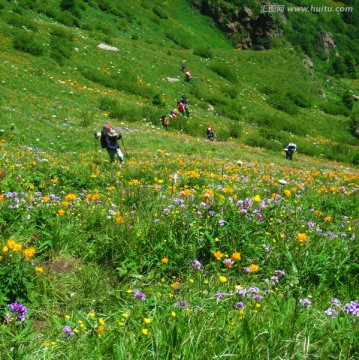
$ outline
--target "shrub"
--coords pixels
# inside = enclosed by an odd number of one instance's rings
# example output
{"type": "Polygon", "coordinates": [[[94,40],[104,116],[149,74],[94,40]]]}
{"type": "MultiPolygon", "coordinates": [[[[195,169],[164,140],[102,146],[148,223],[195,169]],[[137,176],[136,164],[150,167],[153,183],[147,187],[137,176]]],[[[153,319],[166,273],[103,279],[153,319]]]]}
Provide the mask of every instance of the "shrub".
{"type": "Polygon", "coordinates": [[[193,52],[193,54],[197,55],[203,58],[211,59],[213,58],[213,54],[211,50],[208,46],[204,46],[202,47],[196,48],[193,52]]]}
{"type": "Polygon", "coordinates": [[[14,48],[17,50],[25,52],[35,56],[42,56],[44,52],[44,48],[42,43],[38,38],[34,37],[32,33],[25,31],[19,31],[14,37],[13,42],[14,48]]]}
{"type": "Polygon", "coordinates": [[[291,115],[297,114],[298,110],[294,103],[287,97],[281,94],[277,93],[272,93],[274,94],[269,95],[268,100],[269,104],[275,108],[279,110],[283,111],[291,115]]]}
{"type": "Polygon", "coordinates": [[[153,10],[154,14],[155,14],[161,19],[168,19],[168,15],[164,12],[162,8],[158,6],[154,7],[153,10]]]}
{"type": "Polygon", "coordinates": [[[241,137],[242,133],[242,126],[237,122],[230,122],[229,127],[229,134],[231,138],[238,139],[241,137]]]}
{"type": "Polygon", "coordinates": [[[165,35],[168,39],[172,41],[176,44],[180,46],[185,49],[190,49],[190,45],[187,37],[180,33],[180,34],[178,33],[174,30],[168,29],[165,33],[165,35]]]}
{"type": "Polygon", "coordinates": [[[232,66],[218,62],[214,62],[209,65],[209,67],[212,71],[216,73],[220,76],[234,83],[238,82],[237,81],[237,76],[235,70],[232,66]]]}
{"type": "Polygon", "coordinates": [[[60,29],[56,29],[51,32],[51,36],[50,45],[51,47],[50,56],[55,60],[61,65],[63,65],[66,59],[70,59],[72,56],[73,43],[73,39],[72,35],[67,32],[60,29]]]}
{"type": "Polygon", "coordinates": [[[295,104],[300,107],[304,108],[308,108],[311,107],[312,103],[312,102],[309,96],[299,92],[292,90],[287,93],[287,97],[295,104]]]}
{"type": "Polygon", "coordinates": [[[102,110],[106,111],[110,111],[118,106],[118,102],[117,100],[106,97],[102,97],[99,102],[99,108],[102,110]]]}
{"type": "Polygon", "coordinates": [[[350,120],[349,127],[351,134],[358,138],[359,138],[359,113],[357,113],[352,115],[350,120]]]}
{"type": "Polygon", "coordinates": [[[319,105],[319,108],[327,114],[334,115],[341,115],[348,116],[350,115],[350,111],[344,106],[343,102],[339,101],[330,101],[332,102],[323,103],[319,105]]]}

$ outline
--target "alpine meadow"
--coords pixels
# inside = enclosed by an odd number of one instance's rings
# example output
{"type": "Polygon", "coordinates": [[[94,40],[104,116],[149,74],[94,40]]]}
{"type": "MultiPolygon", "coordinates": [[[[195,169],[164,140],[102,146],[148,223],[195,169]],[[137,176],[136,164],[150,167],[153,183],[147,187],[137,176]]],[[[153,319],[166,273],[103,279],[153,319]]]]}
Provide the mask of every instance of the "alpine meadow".
{"type": "Polygon", "coordinates": [[[359,0],[312,0],[271,3],[263,0],[170,0],[0,0],[0,360],[19,360],[173,360],[241,359],[246,360],[359,360],[359,0]]]}

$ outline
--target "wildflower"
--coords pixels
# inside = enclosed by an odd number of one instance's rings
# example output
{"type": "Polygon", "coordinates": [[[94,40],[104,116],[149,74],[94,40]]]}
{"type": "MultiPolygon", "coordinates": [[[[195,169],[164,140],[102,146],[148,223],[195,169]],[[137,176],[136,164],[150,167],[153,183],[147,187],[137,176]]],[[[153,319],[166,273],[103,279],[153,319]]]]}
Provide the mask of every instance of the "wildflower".
{"type": "Polygon", "coordinates": [[[100,325],[96,330],[96,332],[100,337],[101,335],[104,330],[104,325],[100,325]]]}
{"type": "Polygon", "coordinates": [[[142,330],[142,334],[147,335],[148,333],[148,329],[144,328],[142,330]]]}
{"type": "Polygon", "coordinates": [[[347,314],[354,315],[359,318],[359,302],[351,301],[351,302],[346,304],[344,308],[347,314]]]}
{"type": "Polygon", "coordinates": [[[214,255],[217,260],[219,260],[225,255],[220,251],[219,250],[215,252],[214,255]]]}
{"type": "Polygon", "coordinates": [[[223,283],[227,282],[227,278],[224,276],[220,276],[219,279],[220,282],[223,283]]]}
{"type": "Polygon", "coordinates": [[[261,197],[259,195],[255,195],[257,196],[254,196],[253,200],[256,202],[260,202],[261,201],[261,197]]]}
{"type": "Polygon", "coordinates": [[[201,261],[195,260],[192,262],[192,268],[198,270],[200,270],[202,265],[200,262],[201,261]]]}
{"type": "Polygon", "coordinates": [[[58,211],[58,215],[60,216],[64,215],[65,211],[63,209],[59,209],[58,211]]]}
{"type": "Polygon", "coordinates": [[[129,314],[128,313],[123,313],[122,317],[123,316],[126,320],[129,316],[129,314]]]}
{"type": "Polygon", "coordinates": [[[143,319],[146,324],[150,324],[151,322],[152,321],[148,318],[145,318],[143,319]]]}
{"type": "Polygon", "coordinates": [[[240,253],[235,251],[235,252],[232,253],[231,258],[233,260],[237,261],[241,260],[241,255],[240,253]]]}
{"type": "Polygon", "coordinates": [[[257,272],[259,270],[259,266],[255,264],[251,264],[249,268],[250,268],[251,272],[257,272]]]}
{"type": "Polygon", "coordinates": [[[70,326],[66,326],[62,328],[62,330],[65,334],[64,338],[67,339],[68,339],[74,335],[74,331],[73,333],[72,330],[70,326]]]}
{"type": "Polygon", "coordinates": [[[328,317],[332,317],[332,318],[336,316],[338,313],[335,309],[331,308],[329,308],[325,311],[324,312],[328,317]]]}
{"type": "Polygon", "coordinates": [[[180,282],[177,281],[172,284],[171,285],[172,289],[175,290],[179,289],[180,287],[180,282]]]}
{"type": "Polygon", "coordinates": [[[231,259],[227,258],[226,257],[223,261],[224,266],[230,268],[232,268],[234,263],[235,262],[231,259]]]}
{"type": "Polygon", "coordinates": [[[325,222],[331,222],[332,219],[331,216],[326,216],[324,219],[325,222]]]}
{"type": "Polygon", "coordinates": [[[8,248],[13,250],[16,244],[17,243],[13,240],[11,239],[7,241],[7,246],[8,248]]]}
{"type": "Polygon", "coordinates": [[[135,294],[134,297],[143,301],[145,301],[145,294],[141,293],[140,293],[138,289],[136,289],[134,290],[135,294]]]}
{"type": "Polygon", "coordinates": [[[27,309],[25,306],[18,302],[13,302],[15,303],[8,304],[8,306],[11,312],[14,313],[19,321],[22,322],[24,321],[27,314],[27,309]]]}
{"type": "Polygon", "coordinates": [[[164,264],[168,264],[169,260],[167,257],[165,257],[161,259],[161,262],[164,264]]]}
{"type": "Polygon", "coordinates": [[[240,301],[238,302],[234,305],[235,308],[240,309],[245,309],[246,306],[243,304],[244,303],[240,301]]]}
{"type": "Polygon", "coordinates": [[[26,249],[23,252],[25,258],[28,259],[32,258],[35,254],[35,248],[31,247],[26,249]]]}
{"type": "Polygon", "coordinates": [[[303,299],[300,299],[299,301],[303,306],[304,307],[310,307],[312,306],[312,302],[307,298],[303,299]]]}
{"type": "Polygon", "coordinates": [[[223,293],[219,292],[216,292],[215,295],[215,297],[219,298],[217,299],[222,299],[224,297],[223,293]]]}
{"type": "Polygon", "coordinates": [[[285,191],[284,189],[284,194],[285,196],[290,197],[291,193],[290,191],[286,189],[285,191]]]}
{"type": "Polygon", "coordinates": [[[7,253],[9,250],[8,246],[3,246],[2,251],[3,253],[7,253]]]}
{"type": "Polygon", "coordinates": [[[118,224],[122,224],[123,222],[123,218],[120,216],[119,215],[116,219],[116,223],[118,224]]]}
{"type": "Polygon", "coordinates": [[[37,266],[36,265],[35,270],[38,274],[42,274],[43,273],[43,269],[42,266],[37,266]]]}
{"type": "Polygon", "coordinates": [[[225,224],[225,220],[222,219],[218,221],[218,223],[220,226],[224,226],[225,224]]]}
{"type": "Polygon", "coordinates": [[[299,233],[296,235],[296,239],[300,242],[302,243],[306,241],[307,241],[307,235],[304,233],[299,233]]]}
{"type": "Polygon", "coordinates": [[[173,311],[172,310],[171,315],[172,317],[176,317],[178,315],[173,311]]]}

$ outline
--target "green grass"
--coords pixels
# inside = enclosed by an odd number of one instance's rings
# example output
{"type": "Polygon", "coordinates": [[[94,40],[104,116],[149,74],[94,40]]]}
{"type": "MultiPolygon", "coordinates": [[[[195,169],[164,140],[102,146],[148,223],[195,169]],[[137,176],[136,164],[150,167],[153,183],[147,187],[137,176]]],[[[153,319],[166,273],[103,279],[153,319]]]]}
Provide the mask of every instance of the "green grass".
{"type": "MultiPolygon", "coordinates": [[[[44,15],[32,11],[6,1],[0,13],[0,236],[0,349],[3,359],[209,359],[213,358],[274,359],[356,359],[358,346],[358,317],[347,312],[350,302],[358,302],[358,167],[349,162],[358,157],[358,140],[349,133],[349,117],[329,115],[320,110],[322,89],[326,90],[328,102],[339,100],[344,90],[358,91],[356,80],[332,78],[304,68],[301,55],[284,47],[261,52],[233,50],[220,32],[188,5],[175,1],[165,4],[149,1],[113,4],[94,1],[81,3],[79,28],[65,26],[44,15]],[[126,165],[108,164],[108,155],[93,135],[106,123],[111,123],[123,134],[121,145],[126,165]],[[18,21],[6,22],[11,10],[34,26],[30,32],[44,46],[42,57],[13,49],[13,41],[18,35],[18,21]],[[159,116],[172,110],[182,94],[189,98],[191,117],[170,122],[169,133],[162,130],[159,116]],[[6,321],[5,315],[14,316],[7,305],[17,300],[29,309],[25,321],[6,321]],[[278,102],[269,101],[274,94],[291,100],[297,112],[292,115],[278,109],[278,102]],[[291,162],[285,160],[283,149],[289,141],[297,142],[298,150],[291,162]],[[186,84],[180,68],[184,58],[194,78],[186,84]],[[217,141],[207,142],[204,131],[210,123],[218,135],[217,141]],[[119,52],[105,52],[96,48],[101,41],[117,47],[119,52]],[[65,42],[50,39],[55,30],[67,34],[65,42]],[[210,59],[194,54],[209,46],[210,59]],[[59,57],[52,54],[66,44],[66,51],[59,57]],[[180,82],[168,83],[164,77],[179,77],[180,82]],[[72,334],[66,335],[63,327],[70,326],[72,334]],[[195,259],[201,263],[200,269],[192,265],[195,259]],[[336,297],[341,304],[328,304],[336,297]],[[324,313],[331,307],[333,316],[324,313]],[[302,106],[293,103],[299,97],[302,106]]],[[[59,1],[49,1],[45,10],[59,13],[59,1]]]]}

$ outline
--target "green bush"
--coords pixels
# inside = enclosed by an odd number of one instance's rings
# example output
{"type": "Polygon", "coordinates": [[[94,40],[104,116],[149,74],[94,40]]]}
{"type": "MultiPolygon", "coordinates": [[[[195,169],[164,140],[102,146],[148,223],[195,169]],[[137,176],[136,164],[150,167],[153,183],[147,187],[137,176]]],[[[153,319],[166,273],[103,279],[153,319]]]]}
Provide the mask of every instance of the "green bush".
{"type": "Polygon", "coordinates": [[[342,101],[331,101],[329,102],[323,103],[319,105],[319,108],[327,114],[334,115],[339,115],[350,116],[350,112],[344,105],[342,101]]]}
{"type": "Polygon", "coordinates": [[[20,31],[14,36],[13,41],[14,49],[28,53],[35,56],[42,56],[44,53],[44,47],[41,41],[41,40],[36,37],[32,33],[25,31],[20,31]]]}
{"type": "Polygon", "coordinates": [[[185,36],[184,35],[184,34],[176,32],[176,30],[168,29],[167,30],[165,33],[165,37],[172,41],[176,44],[180,46],[185,49],[190,49],[190,44],[187,37],[185,36]]]}
{"type": "Polygon", "coordinates": [[[6,18],[6,22],[10,25],[15,27],[21,29],[25,28],[34,32],[38,32],[39,27],[36,23],[32,21],[27,19],[26,17],[17,15],[18,14],[11,14],[6,18]]]}
{"type": "Polygon", "coordinates": [[[231,138],[238,139],[241,137],[243,131],[242,126],[237,122],[233,122],[233,121],[229,123],[229,127],[228,132],[229,130],[229,135],[231,138]]]}
{"type": "Polygon", "coordinates": [[[193,51],[193,54],[197,55],[203,58],[210,59],[214,58],[213,57],[213,54],[211,50],[208,46],[205,46],[197,48],[193,51]]]}
{"type": "Polygon", "coordinates": [[[61,29],[54,29],[51,33],[51,37],[50,44],[51,48],[50,53],[51,58],[57,61],[60,65],[64,64],[66,60],[71,58],[74,45],[73,42],[73,37],[70,33],[65,31],[61,29]]]}
{"type": "Polygon", "coordinates": [[[268,96],[268,103],[273,107],[277,109],[285,112],[291,115],[294,115],[298,113],[298,110],[295,104],[287,97],[286,96],[279,93],[274,93],[268,96]]]}
{"type": "Polygon", "coordinates": [[[307,93],[306,95],[302,93],[297,91],[292,90],[287,93],[287,97],[296,105],[303,108],[307,108],[311,107],[312,103],[312,101],[309,95],[307,93]]]}
{"type": "Polygon", "coordinates": [[[153,13],[157,15],[160,19],[165,20],[163,19],[168,19],[168,15],[166,14],[162,8],[163,7],[155,6],[153,9],[153,13]]]}
{"type": "Polygon", "coordinates": [[[359,113],[357,113],[352,115],[350,120],[349,127],[351,134],[358,138],[359,138],[359,113]]]}
{"type": "Polygon", "coordinates": [[[237,76],[234,68],[230,65],[219,62],[214,62],[209,64],[209,68],[220,76],[234,83],[237,83],[237,76]]]}

